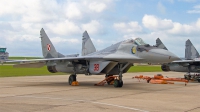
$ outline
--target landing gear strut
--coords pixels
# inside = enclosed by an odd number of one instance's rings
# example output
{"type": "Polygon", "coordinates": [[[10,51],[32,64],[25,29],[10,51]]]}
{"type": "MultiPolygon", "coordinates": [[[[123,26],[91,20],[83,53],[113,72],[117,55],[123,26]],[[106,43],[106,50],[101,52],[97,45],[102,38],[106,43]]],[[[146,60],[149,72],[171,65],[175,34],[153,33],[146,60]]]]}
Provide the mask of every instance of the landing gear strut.
{"type": "Polygon", "coordinates": [[[72,62],[74,68],[73,69],[74,73],[69,76],[68,81],[69,85],[76,86],[80,85],[79,84],[76,80],[76,75],[77,77],[76,72],[76,63],[72,62]]]}
{"type": "Polygon", "coordinates": [[[121,74],[123,74],[123,70],[130,64],[128,63],[126,63],[123,67],[123,64],[121,62],[118,67],[119,67],[119,79],[115,79],[114,81],[114,85],[113,83],[114,87],[122,87],[123,85],[123,80],[122,79],[123,75],[121,74]]]}

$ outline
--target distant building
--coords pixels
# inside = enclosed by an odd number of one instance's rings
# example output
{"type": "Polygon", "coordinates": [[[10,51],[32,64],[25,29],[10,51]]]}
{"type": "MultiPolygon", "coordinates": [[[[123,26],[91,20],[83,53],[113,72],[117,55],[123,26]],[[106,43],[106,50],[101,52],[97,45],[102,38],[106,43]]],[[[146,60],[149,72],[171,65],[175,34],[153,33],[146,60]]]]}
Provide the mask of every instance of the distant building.
{"type": "Polygon", "coordinates": [[[9,56],[9,54],[10,53],[6,52],[6,48],[4,48],[0,47],[0,60],[7,60],[9,56]]]}

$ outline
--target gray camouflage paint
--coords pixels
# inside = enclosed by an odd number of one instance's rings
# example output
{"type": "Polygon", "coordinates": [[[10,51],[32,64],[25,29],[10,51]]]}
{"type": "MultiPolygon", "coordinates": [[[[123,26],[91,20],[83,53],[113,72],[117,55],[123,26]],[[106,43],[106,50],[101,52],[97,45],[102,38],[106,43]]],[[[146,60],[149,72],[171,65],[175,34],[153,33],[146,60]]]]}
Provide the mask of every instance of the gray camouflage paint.
{"type": "Polygon", "coordinates": [[[198,52],[189,39],[188,39],[185,44],[185,59],[189,60],[190,59],[199,58],[199,53],[198,52]]]}
{"type": "Polygon", "coordinates": [[[44,58],[58,58],[58,54],[55,49],[55,48],[52,43],[49,39],[43,28],[42,28],[40,32],[40,34],[42,49],[44,58]],[[48,47],[47,49],[48,45],[51,45],[49,46],[50,48],[49,52],[48,49],[47,51],[48,47]]]}
{"type": "Polygon", "coordinates": [[[166,68],[168,69],[163,69],[163,71],[168,71],[183,72],[200,72],[200,62],[199,60],[195,60],[195,58],[199,58],[199,54],[195,47],[194,46],[189,39],[185,42],[185,60],[177,60],[177,61],[161,65],[164,67],[162,68],[166,68]]]}
{"type": "Polygon", "coordinates": [[[166,47],[158,37],[156,40],[156,46],[159,48],[163,49],[168,50],[166,47]]]}
{"type": "Polygon", "coordinates": [[[53,58],[66,57],[64,55],[56,51],[56,50],[52,43],[49,39],[43,28],[42,28],[40,32],[41,43],[42,47],[43,55],[44,58],[53,58]],[[49,51],[47,47],[51,48],[49,49],[49,51]]]}
{"type": "Polygon", "coordinates": [[[96,52],[96,49],[91,40],[86,30],[83,34],[82,39],[82,56],[84,56],[91,53],[96,52]]]}
{"type": "MultiPolygon", "coordinates": [[[[113,74],[113,75],[120,72],[120,71],[125,72],[134,64],[131,63],[155,63],[170,62],[174,60],[178,59],[178,57],[169,51],[153,46],[140,45],[139,47],[143,46],[142,47],[147,50],[138,51],[134,49],[138,47],[138,45],[136,41],[132,39],[123,41],[120,42],[112,45],[111,46],[97,52],[86,30],[83,34],[82,45],[82,56],[76,57],[78,56],[70,57],[62,57],[65,56],[59,53],[58,53],[46,34],[43,28],[40,32],[41,38],[42,48],[44,59],[36,59],[39,61],[45,61],[49,69],[59,71],[57,72],[74,73],[74,69],[78,75],[80,72],[80,74],[85,73],[88,71],[92,74],[113,74]],[[124,68],[123,66],[119,71],[119,63],[123,64],[124,68]],[[50,49],[48,48],[49,46],[47,45],[50,45],[50,49]],[[95,65],[99,66],[95,68],[95,65]]],[[[36,60],[31,60],[34,61],[36,60]]]]}

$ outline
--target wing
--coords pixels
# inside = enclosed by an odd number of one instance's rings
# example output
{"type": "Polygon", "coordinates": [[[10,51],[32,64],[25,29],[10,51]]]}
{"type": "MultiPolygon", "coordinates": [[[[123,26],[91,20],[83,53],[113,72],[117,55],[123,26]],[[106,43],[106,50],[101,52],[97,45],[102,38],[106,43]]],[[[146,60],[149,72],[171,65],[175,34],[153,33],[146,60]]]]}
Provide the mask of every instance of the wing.
{"type": "Polygon", "coordinates": [[[200,62],[200,59],[198,57],[197,59],[191,60],[180,60],[174,61],[171,63],[189,63],[200,62]]]}
{"type": "Polygon", "coordinates": [[[13,66],[15,67],[32,68],[38,68],[43,66],[46,65],[47,62],[60,62],[58,61],[62,62],[66,61],[77,62],[84,60],[90,61],[93,60],[109,61],[120,62],[127,62],[132,63],[141,62],[142,59],[143,61],[143,59],[133,55],[125,54],[127,55],[121,54],[112,54],[104,56],[99,55],[89,56],[72,57],[51,58],[39,59],[23,60],[13,60],[5,61],[5,63],[18,62],[18,63],[20,62],[21,63],[13,66]]]}
{"type": "Polygon", "coordinates": [[[102,56],[86,56],[74,57],[70,57],[54,58],[50,58],[38,59],[22,60],[15,60],[3,61],[6,63],[19,62],[23,63],[30,62],[38,62],[53,61],[71,61],[86,60],[101,60],[114,61],[119,62],[117,61],[122,61],[124,60],[133,62],[141,60],[142,60],[144,59],[131,55],[120,55],[110,54],[112,55],[102,56]]]}

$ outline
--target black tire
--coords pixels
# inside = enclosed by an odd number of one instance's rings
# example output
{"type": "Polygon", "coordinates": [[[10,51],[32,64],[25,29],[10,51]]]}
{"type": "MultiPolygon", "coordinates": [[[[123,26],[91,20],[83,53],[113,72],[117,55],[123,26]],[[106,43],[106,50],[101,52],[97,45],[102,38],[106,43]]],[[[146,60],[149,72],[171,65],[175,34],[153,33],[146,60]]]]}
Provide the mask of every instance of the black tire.
{"type": "Polygon", "coordinates": [[[116,79],[114,81],[114,85],[113,83],[114,87],[122,87],[123,85],[123,81],[120,81],[116,79]]]}
{"type": "Polygon", "coordinates": [[[113,83],[114,87],[119,87],[119,82],[120,84],[119,80],[115,79],[114,81],[114,85],[113,83]]]}
{"type": "Polygon", "coordinates": [[[68,82],[70,86],[74,80],[75,82],[76,80],[76,75],[70,75],[68,79],[68,82]]]}
{"type": "Polygon", "coordinates": [[[196,80],[200,83],[200,79],[196,80]]]}
{"type": "Polygon", "coordinates": [[[122,87],[123,85],[123,81],[119,81],[119,87],[122,87]]]}

